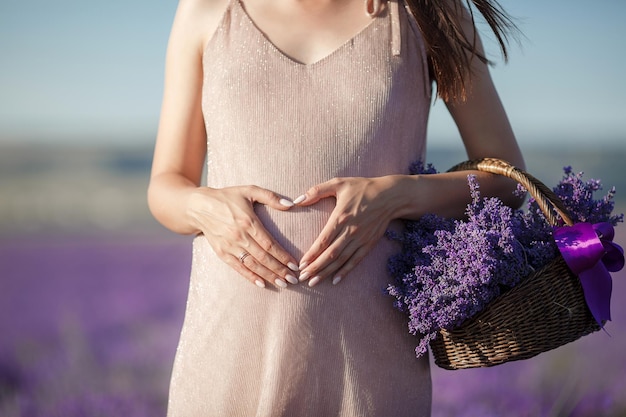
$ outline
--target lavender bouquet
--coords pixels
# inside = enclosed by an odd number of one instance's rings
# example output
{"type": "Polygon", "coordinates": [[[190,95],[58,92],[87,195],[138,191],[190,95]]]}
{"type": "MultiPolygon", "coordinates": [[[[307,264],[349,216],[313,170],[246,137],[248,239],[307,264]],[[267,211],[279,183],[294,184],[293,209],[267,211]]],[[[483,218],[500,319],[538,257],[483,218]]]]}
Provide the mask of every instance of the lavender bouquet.
{"type": "MultiPolygon", "coordinates": [[[[535,201],[531,197],[526,210],[513,210],[498,199],[481,197],[476,177],[468,174],[468,184],[472,200],[466,210],[466,220],[456,220],[427,214],[417,221],[407,221],[405,229],[401,234],[388,233],[388,237],[401,243],[402,251],[388,260],[388,268],[394,280],[387,288],[387,293],[395,297],[394,306],[409,315],[409,332],[419,337],[416,353],[418,357],[425,353],[430,342],[436,338],[440,329],[453,330],[482,310],[494,299],[513,287],[530,274],[546,265],[560,253],[553,235],[553,227],[549,225],[535,201]]],[[[608,223],[614,226],[623,220],[623,215],[613,215],[615,189],[611,188],[601,199],[594,199],[594,192],[602,189],[600,180],[583,180],[583,173],[574,174],[571,167],[565,167],[562,181],[553,189],[570,213],[574,223],[608,223]]],[[[437,172],[433,166],[416,163],[411,166],[411,174],[428,174],[437,172]]],[[[526,191],[520,185],[517,192],[522,194],[526,191]]]]}

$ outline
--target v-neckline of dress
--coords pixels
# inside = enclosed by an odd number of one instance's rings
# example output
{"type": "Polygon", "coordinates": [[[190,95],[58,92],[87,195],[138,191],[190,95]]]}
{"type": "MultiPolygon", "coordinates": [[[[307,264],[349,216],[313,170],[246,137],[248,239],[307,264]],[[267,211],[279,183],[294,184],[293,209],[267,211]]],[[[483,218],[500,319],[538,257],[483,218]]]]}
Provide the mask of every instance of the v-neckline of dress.
{"type": "Polygon", "coordinates": [[[243,14],[246,20],[253,28],[255,33],[265,41],[275,53],[292,64],[296,66],[307,68],[319,65],[339,54],[350,45],[361,37],[366,35],[374,27],[376,23],[382,16],[374,17],[365,27],[361,28],[358,32],[343,43],[324,56],[310,63],[302,62],[289,55],[274,43],[257,25],[248,13],[241,0],[235,0],[237,6],[243,14]]]}

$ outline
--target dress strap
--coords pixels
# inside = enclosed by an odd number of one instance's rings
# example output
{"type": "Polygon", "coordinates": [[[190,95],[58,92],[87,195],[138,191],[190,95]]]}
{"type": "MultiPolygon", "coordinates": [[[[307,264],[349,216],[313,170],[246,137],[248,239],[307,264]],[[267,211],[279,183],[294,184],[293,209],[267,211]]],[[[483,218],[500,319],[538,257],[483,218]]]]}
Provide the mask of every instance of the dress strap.
{"type": "Polygon", "coordinates": [[[384,8],[384,3],[386,3],[389,10],[391,21],[391,43],[392,55],[399,56],[401,52],[401,39],[400,18],[398,8],[398,0],[365,0],[366,9],[366,13],[373,18],[377,16],[384,8]]]}
{"type": "Polygon", "coordinates": [[[391,41],[392,55],[399,56],[401,52],[401,38],[400,19],[398,7],[398,0],[389,0],[389,10],[391,21],[391,41]]]}

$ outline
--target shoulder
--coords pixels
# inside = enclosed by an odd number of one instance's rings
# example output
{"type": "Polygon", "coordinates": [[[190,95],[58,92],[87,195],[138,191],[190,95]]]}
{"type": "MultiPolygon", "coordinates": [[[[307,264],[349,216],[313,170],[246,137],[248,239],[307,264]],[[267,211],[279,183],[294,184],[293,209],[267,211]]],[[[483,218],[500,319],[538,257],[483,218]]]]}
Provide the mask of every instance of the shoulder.
{"type": "MultiPolygon", "coordinates": [[[[195,16],[198,20],[208,18],[211,20],[219,20],[223,14],[231,0],[179,0],[178,4],[177,13],[189,17],[195,16]]],[[[212,22],[206,22],[210,24],[212,22]]]]}
{"type": "Polygon", "coordinates": [[[219,25],[228,5],[231,0],[179,0],[172,30],[172,36],[179,38],[187,44],[201,49],[213,35],[219,25]]]}

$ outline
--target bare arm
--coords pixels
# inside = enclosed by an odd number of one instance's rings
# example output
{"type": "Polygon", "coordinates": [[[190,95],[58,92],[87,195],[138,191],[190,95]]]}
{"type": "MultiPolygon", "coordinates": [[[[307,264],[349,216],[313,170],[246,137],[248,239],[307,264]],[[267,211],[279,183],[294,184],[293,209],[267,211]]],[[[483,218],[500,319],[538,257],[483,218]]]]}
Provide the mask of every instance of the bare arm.
{"type": "Polygon", "coordinates": [[[169,229],[182,234],[202,233],[218,256],[243,276],[260,287],[264,287],[266,281],[282,287],[286,286],[286,281],[297,282],[288,266],[295,270],[296,261],[270,236],[254,213],[253,204],[257,202],[281,210],[286,210],[293,204],[271,191],[248,185],[219,189],[200,186],[206,151],[206,134],[201,108],[202,84],[202,53],[206,42],[218,25],[226,4],[226,0],[181,0],[175,18],[168,46],[163,102],[148,194],[149,207],[156,219],[169,229]]]}
{"type": "MultiPolygon", "coordinates": [[[[472,76],[467,99],[462,102],[447,102],[447,107],[459,131],[469,159],[492,157],[503,159],[524,170],[524,161],[504,108],[491,78],[488,66],[478,59],[473,59],[472,76]]],[[[449,217],[458,217],[462,215],[469,198],[467,179],[467,172],[458,172],[399,179],[407,184],[408,189],[413,189],[418,198],[412,201],[405,201],[403,208],[399,214],[400,218],[417,218],[426,213],[434,213],[449,217]]],[[[486,173],[474,172],[478,177],[481,187],[481,193],[486,196],[495,196],[512,206],[521,205],[521,200],[512,194],[516,186],[512,180],[486,173]]],[[[477,39],[479,49],[482,53],[482,47],[477,39]]],[[[468,31],[472,29],[468,22],[468,31]]]]}
{"type": "Polygon", "coordinates": [[[155,218],[168,228],[178,233],[189,234],[201,232],[187,214],[188,201],[200,184],[206,150],[206,135],[201,110],[201,99],[202,77],[201,57],[203,44],[203,34],[194,16],[198,2],[193,0],[180,0],[172,28],[167,50],[163,101],[148,193],[149,206],[155,218]]]}

